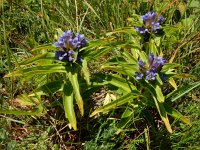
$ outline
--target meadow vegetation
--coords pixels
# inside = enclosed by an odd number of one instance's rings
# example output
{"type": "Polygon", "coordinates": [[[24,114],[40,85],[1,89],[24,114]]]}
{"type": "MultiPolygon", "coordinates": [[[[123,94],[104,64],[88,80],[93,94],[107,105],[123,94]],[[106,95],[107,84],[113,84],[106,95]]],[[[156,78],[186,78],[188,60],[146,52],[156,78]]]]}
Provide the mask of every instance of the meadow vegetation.
{"type": "Polygon", "coordinates": [[[71,0],[0,0],[0,8],[1,20],[0,49],[0,149],[17,150],[34,149],[43,150],[50,149],[54,150],[83,149],[87,150],[144,149],[199,149],[200,145],[199,139],[200,135],[200,44],[200,0],[194,0],[71,0]]]}

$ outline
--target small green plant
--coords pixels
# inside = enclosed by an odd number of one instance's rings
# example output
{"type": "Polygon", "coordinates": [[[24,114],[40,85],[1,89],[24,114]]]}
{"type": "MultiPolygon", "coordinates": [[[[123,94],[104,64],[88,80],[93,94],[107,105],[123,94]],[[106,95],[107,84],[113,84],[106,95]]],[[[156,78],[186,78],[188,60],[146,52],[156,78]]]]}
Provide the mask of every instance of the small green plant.
{"type": "MultiPolygon", "coordinates": [[[[199,86],[200,82],[192,83],[194,84],[184,87],[185,88],[183,92],[182,88],[177,88],[177,85],[174,79],[178,78],[193,77],[187,74],[178,74],[175,68],[181,66],[176,63],[172,63],[175,56],[173,56],[168,62],[160,56],[155,56],[154,54],[163,55],[162,50],[158,50],[157,46],[153,44],[155,40],[159,38],[159,31],[162,30],[160,24],[165,19],[161,16],[159,16],[154,12],[152,11],[142,16],[144,26],[136,28],[136,31],[142,36],[146,36],[150,38],[143,40],[145,47],[144,51],[140,48],[142,48],[137,41],[138,37],[138,34],[133,34],[132,40],[133,40],[132,45],[128,47],[131,48],[131,53],[129,53],[127,48],[122,51],[120,56],[114,56],[114,58],[107,62],[102,66],[102,70],[103,69],[111,70],[117,73],[110,73],[105,79],[104,83],[107,84],[106,81],[111,84],[123,90],[123,95],[119,98],[108,104],[95,110],[91,115],[91,117],[101,112],[116,108],[126,103],[131,107],[135,108],[140,107],[156,107],[168,131],[172,134],[172,129],[168,117],[168,115],[180,120],[186,124],[190,124],[189,120],[186,118],[179,112],[169,105],[170,103],[180,98],[193,89],[199,86]],[[167,81],[175,90],[170,93],[166,94],[163,91],[164,86],[165,88],[167,81]],[[115,82],[109,82],[115,79],[115,82]],[[122,76],[115,74],[118,73],[122,76]]],[[[131,34],[131,32],[121,29],[126,33],[131,34]]],[[[123,45],[127,45],[127,42],[124,42],[123,45]]],[[[127,115],[131,116],[132,112],[127,115]]],[[[119,31],[115,31],[117,32],[112,33],[119,33],[119,31]]]]}
{"type": "Polygon", "coordinates": [[[36,50],[49,49],[55,50],[55,52],[46,52],[24,61],[19,64],[20,66],[17,71],[16,71],[5,76],[7,77],[20,76],[28,79],[36,75],[54,73],[59,73],[63,75],[63,78],[45,84],[35,89],[32,93],[28,95],[24,94],[18,97],[20,102],[25,105],[34,106],[39,109],[36,111],[24,112],[20,111],[8,110],[1,110],[0,112],[2,113],[30,115],[34,115],[41,114],[44,110],[43,103],[41,100],[41,96],[50,93],[54,93],[58,91],[62,91],[63,103],[63,107],[65,111],[65,114],[74,130],[77,130],[77,126],[74,108],[73,100],[75,96],[75,98],[82,116],[84,115],[84,110],[83,101],[80,92],[79,80],[80,72],[82,71],[87,84],[89,84],[89,72],[87,67],[87,63],[80,54],[84,52],[79,50],[84,47],[88,42],[83,34],[79,34],[77,33],[75,37],[72,32],[69,30],[65,32],[64,31],[61,37],[59,37],[58,42],[54,43],[55,47],[53,46],[46,46],[38,48],[36,50]],[[58,47],[59,51],[56,51],[58,47]]]}

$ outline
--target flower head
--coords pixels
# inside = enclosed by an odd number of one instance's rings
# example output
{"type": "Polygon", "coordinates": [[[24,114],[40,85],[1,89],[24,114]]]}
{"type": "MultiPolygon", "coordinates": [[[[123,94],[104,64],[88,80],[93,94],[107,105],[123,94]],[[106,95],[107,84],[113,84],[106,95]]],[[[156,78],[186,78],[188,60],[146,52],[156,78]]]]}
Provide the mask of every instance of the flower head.
{"type": "Polygon", "coordinates": [[[75,62],[82,63],[81,53],[80,55],[79,50],[79,49],[85,46],[88,42],[86,38],[85,38],[83,34],[76,33],[76,34],[74,37],[73,34],[71,31],[72,30],[68,30],[64,32],[63,33],[60,37],[59,37],[57,42],[54,43],[54,46],[58,48],[60,51],[55,52],[55,59],[63,61],[72,62],[73,62],[74,58],[74,52],[77,51],[78,51],[78,55],[75,62]]]}
{"type": "Polygon", "coordinates": [[[148,32],[157,33],[161,26],[161,24],[164,20],[164,18],[156,13],[157,12],[151,11],[150,11],[144,15],[141,16],[143,20],[143,26],[141,27],[137,27],[136,30],[138,32],[141,34],[147,33],[148,32]]]}
{"type": "MultiPolygon", "coordinates": [[[[148,66],[145,66],[145,63],[141,60],[138,61],[139,69],[140,72],[135,72],[135,76],[137,80],[139,80],[143,79],[143,76],[146,80],[150,81],[154,81],[156,78],[156,73],[159,73],[166,62],[167,62],[166,59],[163,58],[159,56],[157,57],[153,55],[155,54],[151,53],[149,56],[148,62],[148,66]]],[[[166,79],[166,76],[164,75],[162,75],[163,79],[166,79]]]]}

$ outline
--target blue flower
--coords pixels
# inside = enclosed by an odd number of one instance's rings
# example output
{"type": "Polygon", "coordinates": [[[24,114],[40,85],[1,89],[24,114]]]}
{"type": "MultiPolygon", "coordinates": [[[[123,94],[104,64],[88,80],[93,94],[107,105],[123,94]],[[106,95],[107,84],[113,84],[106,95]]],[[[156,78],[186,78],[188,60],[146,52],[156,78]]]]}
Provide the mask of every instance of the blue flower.
{"type": "Polygon", "coordinates": [[[161,24],[164,20],[163,16],[158,15],[157,13],[153,11],[150,11],[144,15],[141,16],[143,20],[143,24],[145,24],[141,27],[137,27],[136,30],[138,32],[141,34],[147,33],[148,32],[157,33],[160,28],[161,28],[161,24]]]}
{"type": "Polygon", "coordinates": [[[139,70],[142,72],[145,72],[145,63],[141,60],[138,61],[139,66],[139,70]]]}
{"type": "Polygon", "coordinates": [[[63,32],[62,36],[59,37],[58,41],[54,43],[54,46],[62,50],[65,50],[70,48],[70,42],[69,42],[72,38],[72,34],[71,30],[69,30],[64,32],[63,32]]]}
{"type": "Polygon", "coordinates": [[[56,51],[55,54],[55,59],[62,61],[66,61],[70,62],[73,61],[73,57],[71,56],[73,56],[73,52],[71,51],[66,52],[62,51],[56,51]]]}
{"type": "Polygon", "coordinates": [[[166,62],[167,62],[165,58],[164,60],[162,57],[156,57],[155,60],[154,64],[151,66],[153,67],[157,68],[155,69],[159,71],[159,69],[160,71],[166,62]]]}
{"type": "MultiPolygon", "coordinates": [[[[159,73],[162,68],[167,61],[163,57],[157,56],[159,57],[154,56],[154,55],[152,52],[150,55],[149,53],[148,65],[145,66],[145,63],[141,60],[138,61],[139,68],[139,72],[135,72],[136,79],[139,80],[143,79],[143,78],[149,81],[154,81],[156,78],[156,73],[159,73]]],[[[161,78],[163,78],[163,82],[166,78],[166,75],[164,74],[162,74],[161,78]]]]}
{"type": "Polygon", "coordinates": [[[163,16],[159,16],[157,20],[157,23],[161,24],[164,20],[164,17],[163,16]]]}
{"type": "Polygon", "coordinates": [[[63,61],[73,62],[74,58],[73,55],[76,50],[78,53],[78,57],[77,55],[76,62],[78,63],[82,63],[81,53],[80,55],[79,50],[79,49],[85,46],[88,42],[88,41],[84,36],[83,34],[76,33],[76,34],[73,38],[73,32],[72,34],[71,30],[68,30],[64,32],[63,33],[58,39],[58,41],[54,43],[54,46],[60,49],[60,51],[55,52],[55,59],[57,59],[63,61]]]}
{"type": "Polygon", "coordinates": [[[148,70],[146,72],[146,80],[153,81],[156,79],[156,73],[154,71],[148,70]]]}
{"type": "Polygon", "coordinates": [[[149,56],[149,60],[148,60],[150,67],[154,61],[155,56],[154,55],[152,52],[149,56]]]}
{"type": "Polygon", "coordinates": [[[144,74],[137,72],[135,72],[135,75],[137,80],[141,80],[144,75],[144,74]]]}
{"type": "Polygon", "coordinates": [[[136,30],[138,32],[141,34],[144,34],[148,32],[148,29],[144,27],[137,27],[136,30]]]}
{"type": "Polygon", "coordinates": [[[151,24],[151,22],[155,20],[157,16],[157,14],[153,11],[151,11],[147,13],[146,14],[141,16],[143,20],[144,25],[148,25],[147,26],[151,24]]]}
{"type": "Polygon", "coordinates": [[[143,68],[145,65],[145,63],[141,60],[138,61],[139,67],[143,68]]]}

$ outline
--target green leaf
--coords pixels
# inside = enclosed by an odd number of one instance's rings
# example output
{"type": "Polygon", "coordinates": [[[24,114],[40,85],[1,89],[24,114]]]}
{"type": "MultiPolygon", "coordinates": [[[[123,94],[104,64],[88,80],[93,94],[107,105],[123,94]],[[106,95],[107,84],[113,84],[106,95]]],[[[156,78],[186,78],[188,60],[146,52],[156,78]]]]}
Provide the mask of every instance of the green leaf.
{"type": "Polygon", "coordinates": [[[41,54],[34,57],[29,58],[19,63],[19,65],[26,65],[34,63],[40,60],[54,60],[55,56],[55,53],[48,52],[48,53],[41,54]]]}
{"type": "Polygon", "coordinates": [[[117,126],[119,128],[124,128],[126,126],[133,116],[133,110],[131,110],[128,106],[122,115],[120,120],[117,126]]]}
{"type": "Polygon", "coordinates": [[[85,79],[88,85],[90,85],[90,73],[87,65],[87,61],[85,60],[83,60],[82,66],[82,70],[84,75],[84,79],[85,79]]]}
{"type": "Polygon", "coordinates": [[[43,114],[43,111],[44,109],[42,105],[38,105],[37,107],[32,110],[27,111],[13,110],[4,109],[0,109],[0,113],[2,114],[6,114],[21,115],[38,115],[39,116],[43,114]]]}
{"type": "Polygon", "coordinates": [[[168,69],[172,69],[176,67],[180,67],[182,65],[175,63],[166,63],[162,68],[161,72],[164,72],[170,70],[168,69]]]}
{"type": "Polygon", "coordinates": [[[163,82],[159,74],[157,72],[156,74],[156,80],[157,82],[160,86],[163,85],[163,82]]]}
{"type": "Polygon", "coordinates": [[[111,70],[116,72],[122,74],[132,77],[135,77],[135,72],[138,71],[138,66],[134,64],[120,64],[120,63],[116,66],[103,65],[101,68],[102,69],[111,70]]]}
{"type": "Polygon", "coordinates": [[[110,52],[111,48],[112,47],[108,47],[104,48],[98,49],[87,55],[86,60],[89,61],[94,60],[109,52],[110,52]]]}
{"type": "Polygon", "coordinates": [[[69,72],[68,75],[70,81],[73,87],[73,89],[76,101],[79,108],[80,112],[82,116],[84,115],[84,111],[83,102],[80,92],[79,84],[78,81],[77,72],[69,72]]]}
{"type": "Polygon", "coordinates": [[[161,117],[161,118],[163,121],[169,133],[172,133],[171,124],[170,126],[169,120],[167,116],[166,110],[165,109],[163,103],[161,103],[158,101],[157,100],[153,95],[153,98],[158,111],[161,117]]]}
{"type": "Polygon", "coordinates": [[[31,50],[34,51],[39,51],[46,50],[44,51],[51,50],[56,51],[57,49],[55,46],[47,44],[48,45],[41,45],[31,50]]]}
{"type": "Polygon", "coordinates": [[[168,81],[174,88],[175,90],[179,89],[177,87],[177,85],[174,79],[173,78],[169,78],[169,81],[168,81]]]}
{"type": "Polygon", "coordinates": [[[186,118],[178,111],[170,106],[166,103],[163,104],[167,113],[171,116],[177,119],[179,119],[184,123],[189,124],[187,125],[191,125],[190,121],[186,118]]]}
{"type": "Polygon", "coordinates": [[[134,56],[132,56],[129,52],[125,51],[124,50],[123,54],[127,60],[127,62],[131,63],[132,64],[138,64],[137,58],[134,58],[134,56]]]}
{"type": "Polygon", "coordinates": [[[193,75],[183,73],[181,74],[177,74],[172,77],[179,78],[191,78],[195,79],[197,78],[193,75]]]}
{"type": "Polygon", "coordinates": [[[125,95],[114,101],[113,101],[110,103],[106,105],[99,108],[93,112],[90,116],[90,117],[94,116],[99,113],[101,112],[108,111],[108,110],[117,108],[117,107],[122,105],[128,102],[134,101],[132,100],[140,97],[142,96],[138,95],[134,95],[131,93],[129,93],[125,95]]]}
{"type": "Polygon", "coordinates": [[[199,85],[200,87],[200,81],[198,82],[196,82],[190,85],[184,86],[175,91],[176,92],[171,93],[167,96],[167,100],[171,100],[169,101],[173,102],[177,100],[183,96],[188,93],[192,90],[198,87],[199,85]]]}
{"type": "Polygon", "coordinates": [[[43,95],[52,94],[58,91],[62,91],[63,89],[63,80],[58,80],[56,81],[50,82],[46,84],[41,86],[42,87],[39,87],[36,89],[30,94],[28,95],[31,96],[39,96],[43,95]]]}
{"type": "Polygon", "coordinates": [[[161,103],[163,103],[165,99],[164,97],[161,89],[160,86],[156,85],[155,89],[157,97],[157,100],[161,103]]]}
{"type": "Polygon", "coordinates": [[[106,36],[109,36],[113,34],[120,33],[126,33],[130,34],[137,35],[137,33],[134,27],[123,27],[125,28],[120,28],[106,34],[106,36]]]}
{"type": "Polygon", "coordinates": [[[62,64],[51,64],[51,65],[35,66],[24,69],[19,70],[15,71],[12,73],[6,75],[5,77],[23,76],[29,76],[31,77],[37,74],[55,73],[57,72],[58,73],[65,73],[66,71],[65,65],[64,67],[62,64]]]}
{"type": "Polygon", "coordinates": [[[149,43],[149,52],[154,54],[158,54],[158,50],[154,40],[152,38],[149,43]]]}
{"type": "Polygon", "coordinates": [[[139,58],[145,62],[147,65],[148,62],[148,58],[147,54],[143,51],[138,51],[139,55],[139,58]]]}
{"type": "Polygon", "coordinates": [[[70,123],[74,130],[77,130],[77,126],[75,113],[74,109],[73,100],[73,88],[71,84],[72,83],[68,83],[64,85],[63,92],[63,104],[66,118],[68,119],[70,123]]]}
{"type": "Polygon", "coordinates": [[[136,90],[136,88],[132,83],[117,75],[107,75],[105,80],[104,83],[105,84],[111,84],[124,90],[125,91],[130,92],[134,90],[136,90]]]}
{"type": "Polygon", "coordinates": [[[188,7],[193,8],[200,8],[200,2],[197,0],[194,0],[190,1],[190,3],[188,7]]]}

